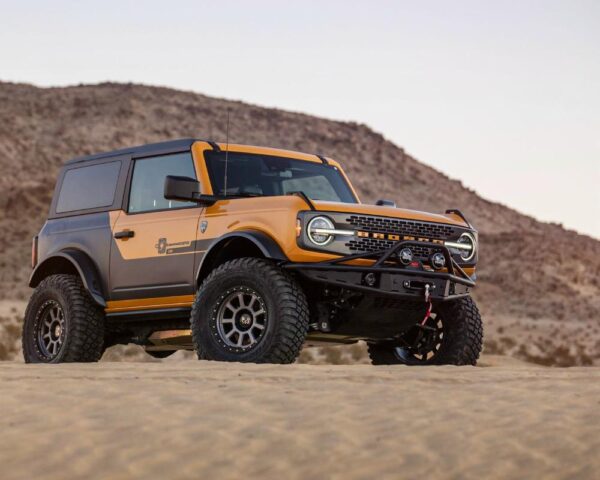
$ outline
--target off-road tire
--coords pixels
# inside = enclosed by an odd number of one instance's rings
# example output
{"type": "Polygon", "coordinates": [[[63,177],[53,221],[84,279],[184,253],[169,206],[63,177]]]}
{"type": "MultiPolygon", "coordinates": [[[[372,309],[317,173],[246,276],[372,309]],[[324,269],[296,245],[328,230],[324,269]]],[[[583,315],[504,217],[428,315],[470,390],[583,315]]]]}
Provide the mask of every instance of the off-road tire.
{"type": "Polygon", "coordinates": [[[95,362],[101,359],[104,352],[105,318],[104,312],[92,299],[83,285],[79,277],[72,275],[60,274],[47,277],[37,286],[32,295],[25,313],[22,341],[24,359],[26,363],[95,362]],[[60,307],[64,313],[64,338],[58,352],[53,356],[45,355],[38,342],[38,329],[41,315],[45,305],[51,303],[60,307]]]}
{"type": "Polygon", "coordinates": [[[199,359],[223,361],[286,364],[293,363],[299,354],[307,334],[309,322],[309,311],[305,294],[295,280],[286,272],[268,260],[255,258],[241,258],[224,263],[211,272],[199,288],[193,306],[191,316],[191,327],[194,346],[199,359]],[[258,342],[253,347],[246,350],[227,345],[218,331],[218,313],[224,297],[230,292],[234,293],[240,289],[250,289],[260,296],[266,310],[265,328],[258,342]]]}
{"type": "Polygon", "coordinates": [[[175,350],[158,350],[154,351],[150,350],[145,350],[146,353],[150,356],[157,359],[163,359],[168,357],[172,355],[177,351],[175,350]]]}
{"type": "Polygon", "coordinates": [[[373,365],[388,365],[395,364],[418,365],[471,365],[475,366],[481,352],[483,340],[483,326],[480,313],[474,301],[469,296],[458,300],[440,304],[438,309],[444,323],[444,337],[438,353],[427,362],[407,361],[398,356],[395,346],[388,343],[368,343],[368,352],[373,365]]]}

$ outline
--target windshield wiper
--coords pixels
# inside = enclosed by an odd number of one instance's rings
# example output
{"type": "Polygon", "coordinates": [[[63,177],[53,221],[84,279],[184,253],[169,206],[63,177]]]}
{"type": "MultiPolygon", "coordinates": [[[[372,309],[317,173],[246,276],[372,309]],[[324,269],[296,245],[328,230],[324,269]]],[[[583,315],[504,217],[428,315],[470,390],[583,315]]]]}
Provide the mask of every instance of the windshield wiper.
{"type": "Polygon", "coordinates": [[[243,198],[250,197],[262,197],[266,195],[262,194],[246,192],[242,192],[240,193],[230,194],[225,196],[224,198],[230,198],[245,197],[243,198]]]}

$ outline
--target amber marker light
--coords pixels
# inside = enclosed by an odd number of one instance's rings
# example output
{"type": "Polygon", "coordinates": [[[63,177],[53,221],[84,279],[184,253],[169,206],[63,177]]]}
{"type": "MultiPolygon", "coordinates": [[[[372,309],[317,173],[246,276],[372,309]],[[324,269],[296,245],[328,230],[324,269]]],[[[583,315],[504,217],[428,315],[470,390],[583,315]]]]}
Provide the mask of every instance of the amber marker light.
{"type": "Polygon", "coordinates": [[[301,234],[302,230],[301,220],[298,218],[297,217],[296,226],[296,237],[299,238],[301,234]]]}
{"type": "Polygon", "coordinates": [[[32,269],[36,267],[38,260],[38,236],[34,236],[32,240],[31,261],[31,265],[32,269]]]}

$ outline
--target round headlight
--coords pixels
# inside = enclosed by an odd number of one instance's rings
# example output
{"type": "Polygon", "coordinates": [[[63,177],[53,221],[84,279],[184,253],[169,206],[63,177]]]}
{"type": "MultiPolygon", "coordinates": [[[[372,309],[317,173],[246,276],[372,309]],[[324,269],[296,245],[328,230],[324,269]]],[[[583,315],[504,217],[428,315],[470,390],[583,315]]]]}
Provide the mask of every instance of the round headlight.
{"type": "Polygon", "coordinates": [[[326,245],[334,238],[333,234],[328,232],[329,231],[334,229],[334,224],[329,218],[322,216],[313,218],[308,224],[307,231],[310,240],[317,245],[322,246],[326,245]]]}
{"type": "Polygon", "coordinates": [[[463,244],[470,247],[470,249],[460,249],[459,254],[462,260],[466,262],[474,258],[476,251],[477,247],[475,237],[472,233],[464,232],[458,240],[458,243],[463,244]]]}

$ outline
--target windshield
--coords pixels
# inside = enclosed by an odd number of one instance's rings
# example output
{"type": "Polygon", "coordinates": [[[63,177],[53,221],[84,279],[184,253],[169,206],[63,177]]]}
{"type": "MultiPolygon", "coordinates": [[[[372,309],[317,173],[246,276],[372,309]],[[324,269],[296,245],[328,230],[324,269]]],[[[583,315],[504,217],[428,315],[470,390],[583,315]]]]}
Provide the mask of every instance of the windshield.
{"type": "Polygon", "coordinates": [[[306,194],[310,199],[348,203],[358,203],[346,181],[337,168],[329,165],[273,156],[232,152],[228,153],[227,178],[227,183],[225,192],[225,152],[212,152],[205,152],[206,163],[215,195],[226,196],[278,196],[300,191],[306,194]]]}

